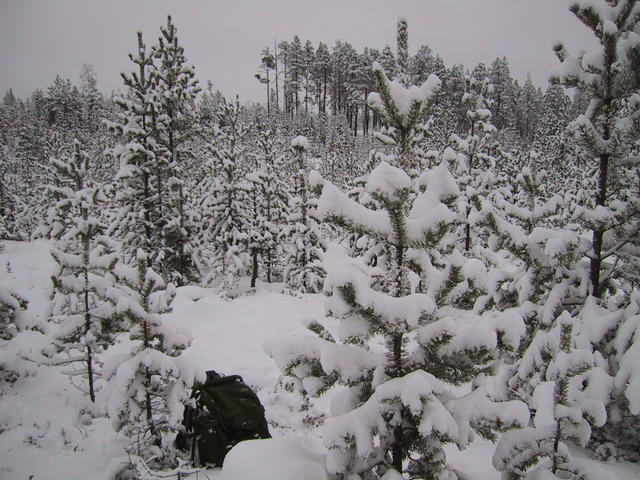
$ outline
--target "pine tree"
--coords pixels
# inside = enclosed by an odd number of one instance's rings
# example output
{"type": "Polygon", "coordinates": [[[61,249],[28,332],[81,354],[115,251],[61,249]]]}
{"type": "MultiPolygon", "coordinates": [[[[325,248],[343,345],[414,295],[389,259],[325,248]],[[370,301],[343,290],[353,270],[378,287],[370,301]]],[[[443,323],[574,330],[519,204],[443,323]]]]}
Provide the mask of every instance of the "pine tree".
{"type": "MultiPolygon", "coordinates": [[[[557,169],[561,164],[565,169],[568,163],[567,158],[571,153],[571,143],[565,135],[566,129],[571,119],[571,98],[567,95],[562,87],[557,85],[549,85],[542,100],[542,114],[534,136],[533,148],[540,152],[546,170],[557,169]]],[[[563,176],[567,176],[565,171],[563,169],[563,176]]]]}
{"type": "Polygon", "coordinates": [[[246,250],[246,215],[244,205],[247,189],[241,175],[246,167],[246,139],[251,127],[244,118],[244,109],[237,98],[234,102],[223,101],[220,115],[221,133],[218,139],[218,147],[214,152],[214,177],[205,181],[210,181],[210,187],[204,190],[206,197],[202,200],[203,220],[206,224],[208,240],[213,249],[212,276],[221,275],[222,287],[226,288],[235,283],[246,266],[242,257],[246,250]]]}
{"type": "Polygon", "coordinates": [[[374,64],[373,70],[378,90],[369,95],[368,102],[369,107],[373,109],[386,127],[373,135],[384,144],[392,146],[396,153],[393,161],[395,165],[407,171],[412,175],[418,175],[420,166],[415,154],[415,141],[421,138],[417,127],[424,109],[429,103],[440,85],[439,79],[432,74],[421,86],[404,87],[399,80],[389,81],[379,64],[374,64]],[[403,91],[407,91],[407,98],[401,99],[398,94],[403,91]]]}
{"type": "Polygon", "coordinates": [[[437,478],[449,471],[442,445],[454,441],[461,449],[473,438],[472,428],[491,438],[493,430],[526,423],[529,412],[518,402],[502,404],[492,402],[481,386],[465,396],[453,392],[452,387],[472,380],[501,354],[516,348],[524,325],[516,312],[499,313],[457,309],[454,305],[473,304],[474,282],[481,283],[486,273],[478,260],[466,258],[454,249],[446,233],[455,224],[456,214],[450,209],[460,191],[444,164],[413,179],[399,166],[408,166],[406,142],[415,136],[418,120],[440,82],[433,77],[420,87],[404,87],[397,81],[389,82],[379,65],[374,66],[380,93],[370,95],[369,103],[387,122],[396,139],[393,155],[385,156],[397,166],[382,161],[367,177],[358,200],[351,199],[330,183],[314,175],[311,182],[323,191],[318,203],[318,216],[355,234],[365,234],[379,244],[378,256],[349,257],[340,245],[333,247],[325,254],[327,313],[340,321],[335,337],[315,320],[307,325],[319,337],[292,337],[267,343],[266,349],[283,372],[293,378],[298,388],[310,395],[320,394],[336,383],[346,387],[323,428],[323,441],[329,449],[327,468],[344,479],[354,474],[370,479],[406,474],[408,478],[437,478]],[[384,339],[384,346],[369,344],[374,337],[384,339]]]}
{"type": "Polygon", "coordinates": [[[161,195],[161,181],[163,175],[159,157],[160,153],[156,140],[157,134],[157,114],[152,99],[155,76],[152,57],[142,40],[142,33],[138,31],[138,49],[136,55],[130,54],[129,58],[139,69],[130,74],[120,73],[127,91],[126,95],[114,98],[120,109],[118,118],[109,124],[110,129],[120,136],[122,142],[114,148],[113,155],[119,160],[119,169],[115,179],[116,191],[115,201],[119,209],[109,231],[122,242],[122,249],[126,261],[133,260],[139,247],[148,253],[150,263],[160,262],[163,257],[161,239],[157,234],[158,220],[162,217],[159,202],[161,195]]]}
{"type": "Polygon", "coordinates": [[[106,393],[107,410],[115,430],[123,432],[129,439],[129,451],[160,467],[174,466],[176,461],[171,432],[175,433],[183,417],[184,403],[188,400],[191,388],[196,381],[204,382],[204,372],[186,359],[181,356],[182,351],[190,345],[191,339],[190,333],[172,328],[166,324],[162,316],[171,311],[171,304],[176,292],[172,283],[166,286],[162,278],[150,267],[146,253],[138,249],[135,267],[121,265],[117,270],[122,292],[116,306],[117,311],[128,319],[129,335],[135,345],[130,352],[112,356],[105,364],[104,375],[107,380],[106,393]]]}
{"type": "Polygon", "coordinates": [[[249,233],[250,243],[249,247],[252,258],[252,265],[251,286],[254,287],[257,276],[257,258],[259,254],[262,258],[267,282],[271,282],[273,275],[277,273],[282,247],[279,237],[279,233],[285,224],[285,216],[287,208],[288,188],[283,178],[284,173],[283,156],[276,151],[275,138],[275,130],[263,125],[259,130],[258,142],[260,150],[256,152],[258,168],[246,177],[252,184],[251,191],[253,211],[250,216],[251,232],[249,233]]]}
{"type": "Polygon", "coordinates": [[[82,83],[80,91],[83,105],[82,113],[83,123],[83,130],[90,134],[94,134],[100,129],[100,125],[105,114],[104,109],[104,100],[97,87],[97,78],[94,67],[85,63],[83,64],[80,76],[82,83]]]}
{"type": "Polygon", "coordinates": [[[403,86],[408,87],[411,83],[409,72],[408,34],[408,28],[407,19],[402,18],[397,21],[397,73],[396,78],[403,86]]]}
{"type": "MultiPolygon", "coordinates": [[[[570,8],[571,12],[592,31],[598,42],[597,48],[575,56],[569,55],[561,43],[554,48],[561,64],[550,80],[566,87],[575,87],[583,98],[590,99],[587,108],[571,125],[589,154],[591,178],[579,197],[580,203],[574,215],[584,229],[592,233],[585,255],[589,260],[589,293],[600,300],[602,315],[614,314],[611,312],[633,310],[638,259],[637,240],[638,227],[637,163],[634,156],[640,128],[640,79],[637,74],[640,69],[640,46],[637,41],[640,18],[637,13],[637,2],[631,0],[607,1],[594,2],[574,2],[570,8]]],[[[607,356],[611,364],[610,371],[616,378],[613,401],[608,407],[613,417],[598,435],[605,439],[611,439],[620,445],[638,442],[637,431],[630,431],[626,428],[637,424],[637,416],[640,412],[637,399],[637,384],[627,359],[624,367],[619,362],[629,358],[629,353],[637,350],[638,338],[629,335],[632,322],[625,316],[616,324],[608,326],[608,340],[601,338],[597,348],[607,356]]]]}
{"type": "Polygon", "coordinates": [[[540,118],[542,102],[542,94],[539,88],[534,87],[530,74],[528,74],[525,83],[522,88],[518,100],[518,109],[517,128],[520,135],[529,145],[539,124],[540,118]]]}
{"type": "Polygon", "coordinates": [[[261,62],[260,65],[262,71],[255,74],[255,78],[261,83],[266,84],[267,111],[267,115],[270,115],[271,111],[271,106],[270,102],[271,92],[270,86],[271,82],[270,75],[270,70],[275,70],[276,66],[275,58],[268,47],[265,47],[262,51],[260,57],[261,62]]]}
{"type": "Polygon", "coordinates": [[[310,197],[309,176],[309,167],[306,155],[310,147],[307,138],[303,136],[297,136],[291,140],[291,151],[293,155],[293,164],[296,171],[295,180],[295,190],[289,200],[287,215],[287,226],[281,231],[281,236],[286,242],[286,252],[284,260],[285,268],[283,273],[285,285],[290,289],[304,293],[315,293],[321,290],[324,273],[321,262],[324,245],[319,227],[313,216],[314,200],[310,197]]]}
{"type": "Polygon", "coordinates": [[[491,97],[493,104],[493,120],[496,127],[500,130],[507,128],[511,128],[515,126],[515,116],[516,92],[513,80],[511,76],[507,57],[495,58],[492,63],[489,75],[490,82],[493,86],[493,91],[491,97]]]}
{"type": "Polygon", "coordinates": [[[574,462],[567,444],[586,445],[590,437],[591,425],[602,426],[607,418],[605,405],[608,401],[612,380],[602,367],[607,362],[593,352],[588,332],[576,332],[575,320],[566,310],[555,321],[552,328],[547,331],[539,331],[533,339],[532,345],[523,358],[522,368],[529,368],[535,377],[531,383],[536,414],[533,426],[505,433],[498,442],[492,462],[497,470],[531,478],[542,478],[542,471],[546,470],[552,474],[549,478],[569,478],[586,480],[602,478],[600,472],[594,472],[574,462]]]}
{"type": "Polygon", "coordinates": [[[191,240],[195,232],[195,226],[191,215],[187,208],[189,201],[187,193],[190,189],[186,182],[188,173],[194,163],[187,142],[192,137],[195,118],[195,98],[200,90],[193,67],[187,64],[184,49],[178,42],[176,26],[172,23],[172,17],[168,16],[166,25],[161,27],[161,35],[152,53],[157,62],[153,93],[154,109],[157,114],[157,143],[160,149],[157,155],[162,157],[166,167],[166,178],[162,180],[166,186],[164,190],[158,192],[160,205],[164,206],[159,224],[165,258],[162,263],[162,275],[180,285],[197,279],[199,275],[193,258],[197,253],[191,240]]]}
{"type": "Polygon", "coordinates": [[[454,151],[445,151],[443,157],[457,177],[461,188],[464,205],[460,205],[465,219],[463,238],[464,250],[468,252],[477,243],[478,238],[472,238],[471,218],[480,208],[480,198],[484,197],[496,183],[495,174],[496,160],[494,152],[496,148],[495,134],[496,128],[491,122],[491,104],[488,98],[492,91],[492,87],[487,79],[478,81],[471,77],[467,77],[467,90],[462,98],[462,102],[467,108],[467,116],[468,128],[466,137],[462,137],[456,134],[452,134],[451,141],[454,151]]]}
{"type": "Polygon", "coordinates": [[[571,12],[593,32],[600,44],[594,51],[570,57],[561,43],[554,48],[562,64],[551,78],[552,82],[568,87],[575,87],[588,94],[591,99],[586,111],[576,119],[574,126],[591,153],[598,170],[591,191],[594,200],[585,205],[578,214],[586,228],[592,231],[592,251],[590,255],[590,272],[591,294],[602,299],[615,271],[604,266],[609,262],[617,263],[616,258],[625,257],[624,248],[638,231],[636,202],[628,199],[633,175],[624,161],[634,140],[638,138],[640,114],[638,92],[640,88],[640,79],[636,73],[640,68],[640,48],[635,40],[640,19],[636,13],[636,2],[630,0],[608,1],[601,0],[596,2],[576,2],[571,5],[571,12]]]}
{"type": "Polygon", "coordinates": [[[48,187],[58,195],[56,206],[60,223],[53,228],[56,244],[51,253],[58,266],[57,272],[52,277],[53,289],[51,314],[53,321],[60,325],[54,335],[54,343],[68,356],[63,362],[67,364],[83,363],[82,369],[70,372],[70,376],[80,374],[87,379],[88,387],[87,392],[92,402],[96,401],[96,381],[99,374],[98,354],[114,342],[114,335],[121,331],[114,309],[114,299],[116,295],[113,271],[117,258],[115,246],[109,238],[103,235],[105,228],[98,218],[99,210],[106,200],[100,189],[88,183],[89,161],[76,140],[73,155],[66,161],[51,159],[58,176],[68,178],[73,184],[69,187],[48,187]]]}

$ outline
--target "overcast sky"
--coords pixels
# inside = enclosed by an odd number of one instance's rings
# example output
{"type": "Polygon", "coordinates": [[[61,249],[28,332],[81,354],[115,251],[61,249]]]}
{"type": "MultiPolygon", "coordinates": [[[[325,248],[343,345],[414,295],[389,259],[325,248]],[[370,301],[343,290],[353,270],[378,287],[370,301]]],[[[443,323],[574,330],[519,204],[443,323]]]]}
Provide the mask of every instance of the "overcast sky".
{"type": "Polygon", "coordinates": [[[136,31],[142,31],[147,45],[155,43],[168,13],[172,14],[189,62],[195,65],[197,76],[205,86],[208,79],[227,96],[239,94],[242,100],[262,100],[263,90],[252,75],[257,71],[259,54],[264,46],[273,46],[274,40],[291,40],[297,33],[303,42],[309,38],[316,47],[320,40],[332,46],[337,39],[349,42],[359,51],[365,46],[381,49],[388,43],[395,49],[396,18],[403,16],[408,19],[410,53],[414,53],[423,43],[442,56],[447,66],[460,62],[470,69],[479,62],[489,63],[498,56],[508,56],[513,76],[523,82],[529,71],[538,85],[545,86],[548,71],[558,62],[551,50],[554,41],[563,40],[570,50],[586,49],[594,43],[587,30],[568,10],[568,0],[243,0],[226,1],[96,0],[0,0],[0,93],[11,87],[18,96],[24,97],[37,88],[46,88],[58,73],[78,84],[82,63],[94,64],[98,79],[98,86],[104,93],[121,87],[119,72],[132,70],[127,54],[136,48],[136,31]]]}

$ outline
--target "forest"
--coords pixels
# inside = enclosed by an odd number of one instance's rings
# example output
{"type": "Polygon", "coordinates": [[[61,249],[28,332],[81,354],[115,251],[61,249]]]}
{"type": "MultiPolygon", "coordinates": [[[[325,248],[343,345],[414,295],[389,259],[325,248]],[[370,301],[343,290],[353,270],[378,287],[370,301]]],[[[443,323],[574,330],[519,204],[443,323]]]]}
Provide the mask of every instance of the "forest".
{"type": "MultiPolygon", "coordinates": [[[[9,453],[23,444],[52,457],[73,453],[108,478],[320,479],[632,479],[640,475],[640,6],[637,0],[578,0],[569,9],[599,42],[595,50],[569,52],[561,42],[554,46],[558,64],[545,88],[513,79],[506,56],[486,64],[449,66],[426,44],[409,52],[409,21],[399,18],[394,48],[356,50],[347,42],[313,44],[296,36],[256,51],[256,81],[264,88],[264,101],[253,103],[226,97],[211,82],[200,84],[170,15],[156,34],[131,36],[130,70],[122,74],[122,90],[103,95],[93,66],[84,64],[79,82],[57,76],[47,88],[20,99],[8,89],[0,106],[0,446],[9,453]],[[244,442],[232,448],[222,469],[202,467],[174,445],[193,386],[205,380],[205,369],[241,373],[262,400],[273,439],[244,442]],[[17,407],[37,394],[58,398],[59,423],[17,407]],[[480,456],[494,471],[474,477],[473,463],[480,456]],[[249,459],[262,456],[271,460],[257,467],[249,459]],[[301,470],[283,468],[299,460],[301,470]]],[[[0,472],[27,479],[29,462],[6,453],[0,472]]]]}

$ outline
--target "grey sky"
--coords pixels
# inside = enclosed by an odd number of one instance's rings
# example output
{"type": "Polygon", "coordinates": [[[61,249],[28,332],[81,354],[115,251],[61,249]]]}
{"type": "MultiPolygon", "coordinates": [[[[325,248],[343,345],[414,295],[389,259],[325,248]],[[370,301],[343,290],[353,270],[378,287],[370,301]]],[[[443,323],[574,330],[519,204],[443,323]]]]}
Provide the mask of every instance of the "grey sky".
{"type": "Polygon", "coordinates": [[[204,82],[209,79],[226,95],[240,94],[242,100],[262,100],[263,89],[253,77],[257,69],[260,50],[275,40],[290,40],[297,33],[303,42],[308,38],[316,47],[320,40],[332,46],[336,39],[348,41],[359,51],[365,46],[382,49],[386,43],[395,48],[395,29],[398,16],[407,17],[409,25],[410,52],[414,53],[420,45],[426,44],[442,56],[446,64],[461,63],[470,68],[479,62],[489,63],[498,56],[508,56],[513,76],[522,81],[530,71],[536,83],[544,87],[548,70],[558,62],[550,49],[556,40],[563,40],[571,51],[591,46],[594,42],[587,31],[568,10],[568,0],[268,0],[203,1],[119,0],[114,1],[78,0],[1,0],[0,8],[0,93],[12,88],[17,95],[24,96],[51,83],[57,73],[79,84],[79,73],[83,63],[95,65],[100,89],[105,92],[121,88],[120,71],[130,71],[133,67],[127,56],[136,47],[136,30],[142,30],[147,45],[155,43],[168,12],[172,14],[189,62],[195,65],[198,78],[204,82]]]}

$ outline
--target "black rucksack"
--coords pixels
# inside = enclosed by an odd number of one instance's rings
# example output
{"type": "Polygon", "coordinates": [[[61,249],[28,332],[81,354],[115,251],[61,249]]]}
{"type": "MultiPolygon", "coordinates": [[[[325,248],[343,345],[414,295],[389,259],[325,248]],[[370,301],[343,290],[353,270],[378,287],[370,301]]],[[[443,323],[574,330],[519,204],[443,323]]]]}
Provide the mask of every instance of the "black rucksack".
{"type": "Polygon", "coordinates": [[[236,444],[244,440],[270,437],[263,407],[254,391],[245,384],[239,375],[221,376],[213,371],[208,371],[205,383],[196,385],[191,395],[195,400],[195,407],[186,406],[182,423],[185,430],[176,437],[176,446],[185,451],[190,451],[192,464],[197,465],[206,465],[221,466],[228,451],[236,444]]]}

